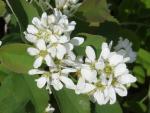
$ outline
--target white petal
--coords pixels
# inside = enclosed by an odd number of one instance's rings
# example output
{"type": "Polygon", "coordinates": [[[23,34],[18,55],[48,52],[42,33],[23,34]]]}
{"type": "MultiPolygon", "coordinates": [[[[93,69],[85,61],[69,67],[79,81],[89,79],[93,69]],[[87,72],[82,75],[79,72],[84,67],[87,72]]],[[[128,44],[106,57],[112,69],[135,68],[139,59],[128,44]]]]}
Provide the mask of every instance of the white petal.
{"type": "Polygon", "coordinates": [[[36,43],[37,41],[37,37],[35,35],[24,33],[25,34],[25,38],[30,42],[32,43],[36,43]]]}
{"type": "Polygon", "coordinates": [[[76,94],[84,94],[88,93],[96,88],[95,87],[95,86],[91,84],[87,83],[86,83],[84,78],[80,77],[79,79],[75,90],[76,94]]]}
{"type": "Polygon", "coordinates": [[[29,73],[28,71],[29,75],[41,74],[44,74],[46,72],[38,69],[31,69],[30,71],[29,69],[29,73]]]}
{"type": "Polygon", "coordinates": [[[84,41],[84,38],[78,37],[75,37],[72,39],[71,40],[70,42],[74,45],[77,46],[81,45],[84,41]]]}
{"type": "Polygon", "coordinates": [[[110,101],[110,104],[114,104],[116,101],[116,95],[115,91],[113,87],[110,87],[108,90],[109,97],[110,101]]]}
{"type": "Polygon", "coordinates": [[[55,47],[50,47],[48,50],[48,51],[54,59],[55,55],[56,57],[56,51],[57,51],[55,47]]]}
{"type": "Polygon", "coordinates": [[[62,89],[63,88],[63,84],[61,83],[59,79],[55,79],[51,81],[53,82],[51,83],[53,86],[56,91],[57,89],[57,91],[62,89]]]}
{"type": "Polygon", "coordinates": [[[114,53],[109,59],[109,61],[110,65],[114,66],[118,65],[118,64],[123,62],[123,56],[118,54],[116,54],[114,53]]]}
{"type": "Polygon", "coordinates": [[[76,54],[75,56],[74,52],[70,51],[68,53],[68,59],[71,59],[73,62],[76,58],[76,54]]]}
{"type": "Polygon", "coordinates": [[[45,59],[46,63],[48,66],[52,66],[53,67],[55,65],[53,61],[53,60],[49,54],[47,54],[44,59],[45,59]]]}
{"type": "Polygon", "coordinates": [[[38,57],[34,62],[33,66],[35,67],[33,68],[37,68],[41,66],[43,59],[42,57],[38,57]]]}
{"type": "Polygon", "coordinates": [[[43,88],[45,85],[47,81],[47,78],[43,77],[39,77],[41,78],[35,80],[37,83],[37,87],[39,88],[43,88]]]}
{"type": "Polygon", "coordinates": [[[32,56],[34,56],[39,54],[39,50],[35,48],[29,47],[27,50],[28,53],[32,56]]]}
{"type": "Polygon", "coordinates": [[[89,46],[87,46],[85,51],[87,56],[90,60],[94,62],[96,58],[95,52],[93,48],[89,46]]]}
{"type": "Polygon", "coordinates": [[[34,26],[32,25],[28,25],[27,30],[28,33],[34,34],[38,33],[38,29],[34,26]]]}
{"type": "Polygon", "coordinates": [[[74,47],[73,44],[69,43],[66,43],[65,46],[67,50],[68,51],[72,51],[74,47]]]}
{"type": "Polygon", "coordinates": [[[118,81],[122,84],[127,84],[136,82],[137,79],[135,79],[137,78],[130,74],[125,74],[123,75],[118,77],[118,81]]]}
{"type": "Polygon", "coordinates": [[[82,75],[87,81],[92,82],[96,82],[97,80],[97,74],[96,70],[85,69],[81,69],[81,73],[82,75]]]}
{"type": "Polygon", "coordinates": [[[32,22],[37,28],[41,29],[41,21],[36,17],[34,17],[32,21],[32,22]]]}
{"type": "Polygon", "coordinates": [[[114,73],[115,77],[116,77],[125,73],[126,71],[127,73],[127,68],[125,64],[120,64],[116,66],[114,70],[114,73]]]}
{"type": "Polygon", "coordinates": [[[100,56],[105,59],[107,59],[109,57],[110,51],[110,50],[107,43],[103,43],[102,45],[102,49],[101,54],[100,56]]]}
{"type": "Polygon", "coordinates": [[[46,50],[46,45],[44,40],[43,39],[39,39],[37,43],[36,44],[37,48],[40,50],[46,50]]]}
{"type": "Polygon", "coordinates": [[[67,51],[66,52],[66,48],[62,45],[58,44],[57,49],[57,58],[59,59],[63,59],[63,58],[67,51]]]}
{"type": "Polygon", "coordinates": [[[58,38],[60,38],[59,41],[61,43],[65,43],[69,41],[68,37],[64,35],[60,37],[58,38]]]}
{"type": "Polygon", "coordinates": [[[125,96],[127,96],[127,91],[126,87],[121,84],[116,84],[115,86],[115,90],[118,95],[122,97],[125,96]]]}
{"type": "Polygon", "coordinates": [[[76,72],[78,70],[71,68],[65,68],[67,69],[63,69],[61,72],[65,74],[71,73],[72,72],[76,72]]]}
{"type": "Polygon", "coordinates": [[[75,86],[73,82],[70,78],[64,76],[60,76],[60,80],[65,84],[66,88],[71,89],[75,89],[75,86]]]}
{"type": "Polygon", "coordinates": [[[105,104],[104,98],[104,94],[100,91],[98,90],[93,94],[95,95],[93,95],[99,105],[101,105],[105,104]]]}
{"type": "Polygon", "coordinates": [[[42,15],[41,20],[41,22],[46,28],[47,24],[47,17],[48,19],[47,14],[45,11],[42,15]]]}
{"type": "Polygon", "coordinates": [[[103,70],[105,66],[105,65],[103,61],[99,61],[95,63],[95,68],[98,70],[103,70]]]}
{"type": "Polygon", "coordinates": [[[48,15],[48,24],[50,24],[55,23],[56,19],[54,15],[50,15],[49,17],[48,15]]]}

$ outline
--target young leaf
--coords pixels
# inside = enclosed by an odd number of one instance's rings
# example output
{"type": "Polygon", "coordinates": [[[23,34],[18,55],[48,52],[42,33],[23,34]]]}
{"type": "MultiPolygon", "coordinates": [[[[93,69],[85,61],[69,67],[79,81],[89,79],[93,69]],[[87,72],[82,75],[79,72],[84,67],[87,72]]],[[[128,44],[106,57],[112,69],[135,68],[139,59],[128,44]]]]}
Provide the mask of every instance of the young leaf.
{"type": "Polygon", "coordinates": [[[58,105],[60,109],[61,113],[90,113],[90,103],[88,97],[87,97],[83,95],[76,95],[74,92],[74,91],[67,89],[63,89],[59,91],[58,92],[54,91],[53,92],[56,99],[58,105]]]}
{"type": "Polygon", "coordinates": [[[28,73],[29,69],[33,68],[32,67],[32,63],[33,65],[34,58],[28,55],[27,50],[27,48],[30,46],[26,44],[17,43],[15,44],[11,44],[3,46],[0,49],[0,60],[2,65],[8,69],[15,72],[20,73],[28,73]]]}

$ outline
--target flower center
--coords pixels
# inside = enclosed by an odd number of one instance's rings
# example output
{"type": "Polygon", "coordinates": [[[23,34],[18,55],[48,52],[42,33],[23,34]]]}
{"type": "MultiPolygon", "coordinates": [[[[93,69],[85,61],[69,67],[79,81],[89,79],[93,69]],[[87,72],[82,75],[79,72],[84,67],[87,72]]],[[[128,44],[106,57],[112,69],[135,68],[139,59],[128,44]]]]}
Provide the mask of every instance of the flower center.
{"type": "Polygon", "coordinates": [[[44,57],[49,53],[45,50],[41,50],[39,54],[40,56],[44,57]]]}
{"type": "Polygon", "coordinates": [[[106,65],[104,69],[104,72],[108,75],[112,74],[112,67],[108,65],[106,65]]]}
{"type": "Polygon", "coordinates": [[[46,41],[48,39],[51,34],[52,36],[52,32],[48,30],[42,30],[40,31],[36,34],[38,38],[44,38],[46,41]]]}

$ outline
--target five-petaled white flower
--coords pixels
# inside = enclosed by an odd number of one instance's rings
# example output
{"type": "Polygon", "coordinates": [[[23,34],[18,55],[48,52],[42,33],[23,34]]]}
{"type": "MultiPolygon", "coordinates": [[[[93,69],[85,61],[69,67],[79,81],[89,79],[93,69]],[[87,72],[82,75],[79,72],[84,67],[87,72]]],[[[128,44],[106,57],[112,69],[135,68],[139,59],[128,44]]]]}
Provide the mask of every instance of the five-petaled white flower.
{"type": "Polygon", "coordinates": [[[127,39],[124,39],[124,41],[122,37],[120,37],[118,43],[114,48],[116,52],[124,56],[124,57],[128,57],[131,59],[127,62],[129,63],[133,63],[136,59],[137,53],[133,51],[132,47],[132,43],[127,39]]]}
{"type": "Polygon", "coordinates": [[[55,65],[51,56],[49,52],[47,47],[46,46],[45,41],[43,39],[39,39],[36,44],[35,43],[36,48],[30,47],[27,49],[28,53],[32,56],[35,56],[36,58],[36,59],[33,65],[35,69],[36,68],[37,68],[41,66],[43,60],[45,60],[47,65],[50,66],[54,67],[53,66],[55,65]]]}

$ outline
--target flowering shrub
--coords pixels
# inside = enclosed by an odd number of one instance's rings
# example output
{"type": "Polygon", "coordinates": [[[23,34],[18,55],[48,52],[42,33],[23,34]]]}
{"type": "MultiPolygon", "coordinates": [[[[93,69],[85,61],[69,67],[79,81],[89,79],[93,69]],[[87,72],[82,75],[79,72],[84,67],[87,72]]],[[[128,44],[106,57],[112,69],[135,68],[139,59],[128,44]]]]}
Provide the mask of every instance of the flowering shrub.
{"type": "MultiPolygon", "coordinates": [[[[4,29],[0,49],[0,81],[1,85],[0,90],[0,113],[84,113],[144,113],[149,111],[149,100],[150,96],[148,92],[148,88],[150,71],[150,55],[147,41],[149,41],[148,36],[149,26],[143,23],[137,23],[130,19],[133,15],[137,14],[136,9],[133,13],[131,8],[126,9],[128,5],[134,6],[135,2],[131,4],[129,0],[120,0],[120,2],[101,0],[12,0],[0,0],[1,6],[0,14],[5,21],[4,29]],[[145,34],[143,39],[139,38],[144,35],[139,30],[144,29],[145,34]],[[125,23],[128,19],[132,23],[125,23]],[[116,5],[119,5],[119,10],[116,9],[116,5]]],[[[148,1],[143,3],[149,7],[148,1]]],[[[144,13],[146,9],[141,9],[144,13]]]]}

